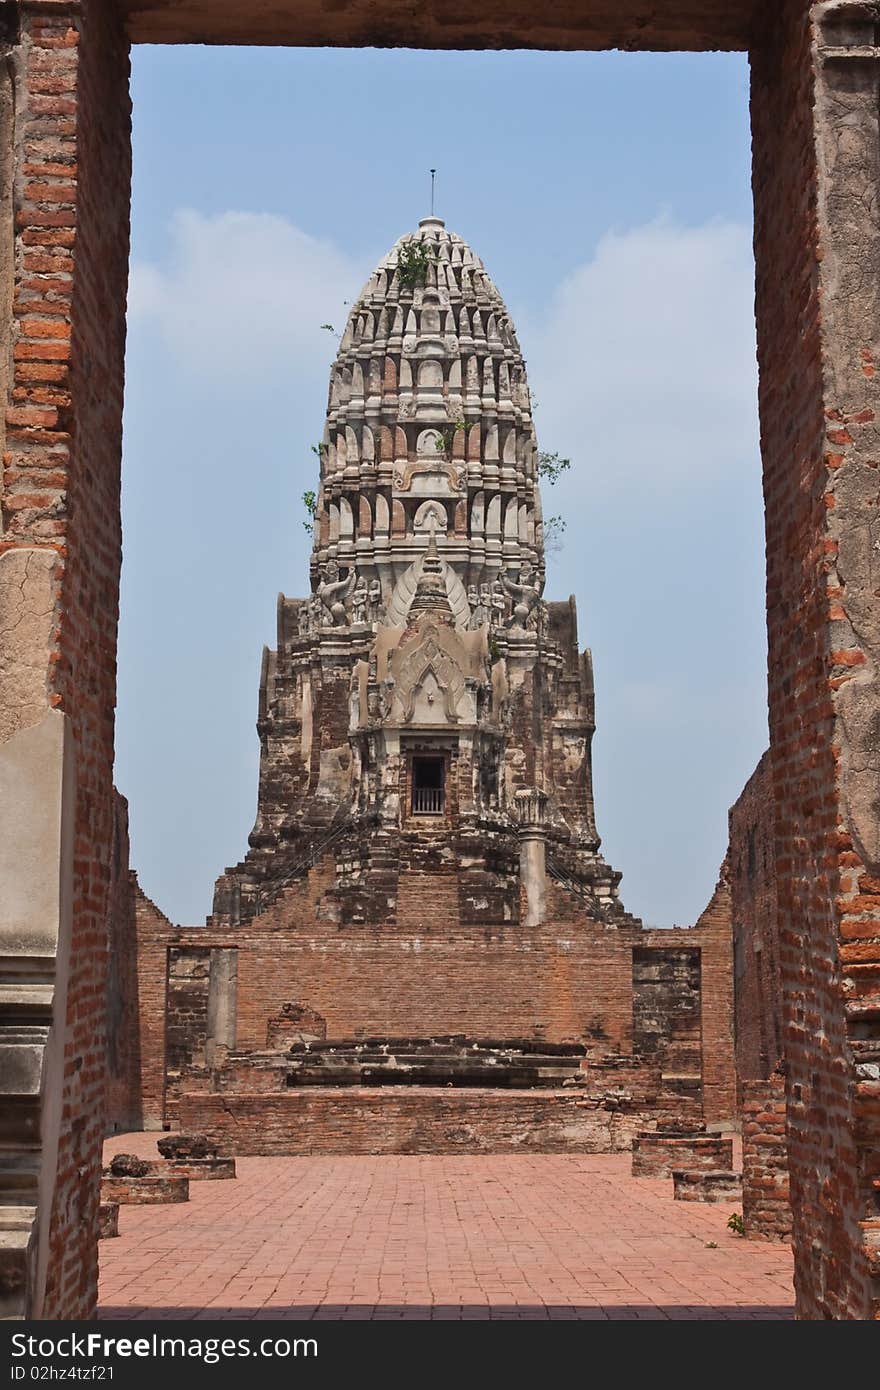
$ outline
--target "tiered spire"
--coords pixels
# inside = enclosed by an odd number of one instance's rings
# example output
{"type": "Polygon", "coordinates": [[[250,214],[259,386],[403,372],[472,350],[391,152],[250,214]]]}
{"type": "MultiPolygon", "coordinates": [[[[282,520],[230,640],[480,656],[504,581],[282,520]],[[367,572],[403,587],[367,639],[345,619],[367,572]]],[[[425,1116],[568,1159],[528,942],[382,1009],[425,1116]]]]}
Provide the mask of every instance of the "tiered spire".
{"type": "Polygon", "coordinates": [[[537,481],[537,449],[524,362],[509,313],[477,255],[436,216],[423,218],[416,234],[401,238],[374,271],[351,310],[331,374],[326,426],[320,450],[321,473],[312,562],[313,613],[321,625],[343,626],[357,586],[381,590],[377,616],[399,611],[433,534],[443,570],[453,571],[446,586],[467,596],[457,610],[457,625],[473,625],[477,611],[513,623],[509,584],[533,586],[535,609],[543,575],[543,531],[537,481]]]}

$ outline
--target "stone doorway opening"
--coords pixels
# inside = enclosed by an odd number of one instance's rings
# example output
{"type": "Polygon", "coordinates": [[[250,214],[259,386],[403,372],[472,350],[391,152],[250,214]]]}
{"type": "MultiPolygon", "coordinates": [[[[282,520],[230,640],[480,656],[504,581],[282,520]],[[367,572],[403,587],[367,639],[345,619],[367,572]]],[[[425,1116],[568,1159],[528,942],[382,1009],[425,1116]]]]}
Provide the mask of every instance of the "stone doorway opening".
{"type": "Polygon", "coordinates": [[[799,1312],[805,1317],[866,1317],[877,1304],[876,992],[880,850],[874,801],[878,639],[865,508],[872,484],[878,410],[878,276],[865,274],[878,248],[878,14],[873,0],[784,1],[772,7],[721,0],[663,0],[646,20],[642,6],[590,4],[546,20],[521,5],[507,6],[502,24],[484,7],[466,5],[442,26],[431,9],[403,16],[395,5],[327,12],[280,4],[252,14],[223,0],[175,6],[90,0],[23,2],[4,40],[12,59],[4,85],[4,163],[15,175],[4,208],[3,305],[9,336],[2,590],[17,642],[3,677],[4,776],[32,791],[9,796],[12,900],[40,904],[41,922],[16,920],[7,977],[44,1040],[35,1039],[41,1175],[34,1202],[33,1279],[19,1283],[30,1308],[46,1317],[89,1316],[94,1305],[97,1184],[103,1098],[103,981],[112,836],[112,768],[116,609],[120,545],[118,500],[130,153],[127,96],[129,42],[232,42],[663,48],[748,48],[751,54],[760,393],[766,509],[771,738],[787,1044],[789,1145],[792,1161],[799,1312]],[[34,362],[57,387],[65,399],[47,402],[34,395],[34,362]],[[46,135],[64,146],[63,160],[46,159],[46,135]]]}
{"type": "Polygon", "coordinates": [[[412,811],[413,815],[443,816],[445,800],[445,759],[441,756],[418,754],[412,758],[412,811]]]}

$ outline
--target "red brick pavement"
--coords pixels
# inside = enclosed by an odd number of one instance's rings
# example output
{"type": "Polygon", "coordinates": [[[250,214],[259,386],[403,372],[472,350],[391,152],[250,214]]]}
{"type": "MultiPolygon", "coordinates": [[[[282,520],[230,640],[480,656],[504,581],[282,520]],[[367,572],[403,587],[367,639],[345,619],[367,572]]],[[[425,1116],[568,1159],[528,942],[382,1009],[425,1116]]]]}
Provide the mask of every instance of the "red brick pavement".
{"type": "MultiPolygon", "coordinates": [[[[792,1260],[788,1247],[745,1240],[727,1231],[728,1206],[673,1202],[671,1180],[630,1178],[628,1155],[459,1157],[239,1158],[236,1181],[193,1182],[188,1205],[120,1208],[120,1238],[101,1241],[100,1317],[220,1318],[777,1319],[792,1316],[792,1260]]],[[[155,1135],[119,1136],[106,1145],[106,1153],[133,1152],[156,1158],[155,1135]]]]}

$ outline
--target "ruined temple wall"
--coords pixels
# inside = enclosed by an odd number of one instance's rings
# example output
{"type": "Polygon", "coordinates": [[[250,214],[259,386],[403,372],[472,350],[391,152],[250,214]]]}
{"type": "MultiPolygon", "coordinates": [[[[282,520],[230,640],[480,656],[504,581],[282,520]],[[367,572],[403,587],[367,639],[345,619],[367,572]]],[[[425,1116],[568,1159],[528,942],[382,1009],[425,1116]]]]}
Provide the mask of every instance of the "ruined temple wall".
{"type": "Polygon", "coordinates": [[[734,943],[735,1045],[737,1073],[740,1079],[766,1079],[782,1058],[783,1030],[778,928],[773,789],[769,752],[764,754],[729,814],[729,852],[734,943]]]}
{"type": "Polygon", "coordinates": [[[602,1153],[628,1150],[641,1121],[639,1114],[596,1105],[573,1088],[567,1091],[436,1088],[325,1087],[281,1090],[272,1095],[185,1093],[181,1099],[181,1123],[189,1130],[205,1133],[227,1154],[312,1155],[530,1153],[602,1153]]]}
{"type": "Polygon", "coordinates": [[[757,315],[759,326],[759,400],[766,514],[770,740],[776,826],[779,931],[787,1074],[788,1134],[798,1316],[808,1318],[863,1318],[878,1304],[866,1246],[880,1235],[874,1183],[880,1174],[880,1113],[870,1060],[877,1048],[876,976],[880,947],[880,896],[873,893],[880,857],[876,803],[876,730],[880,645],[872,530],[865,519],[875,511],[880,381],[877,365],[880,348],[880,222],[877,205],[880,158],[876,7],[782,0],[762,10],[762,28],[751,58],[757,315]],[[860,1052],[870,1070],[858,1070],[860,1052]]]}
{"type": "Polygon", "coordinates": [[[15,88],[12,275],[2,512],[0,606],[18,635],[0,687],[1,733],[34,724],[36,703],[62,711],[71,735],[73,851],[70,873],[54,856],[45,863],[46,881],[58,880],[71,910],[70,930],[58,944],[52,1045],[60,1063],[44,1076],[41,1141],[44,1146],[58,1110],[58,1156],[44,1148],[39,1219],[42,1236],[48,1235],[48,1280],[29,1290],[29,1306],[45,1318],[89,1317],[96,1299],[99,1180],[105,1109],[105,1032],[108,918],[114,814],[112,781],[116,639],[120,545],[119,481],[130,177],[130,109],[128,97],[128,48],[117,8],[106,0],[23,2],[12,9],[20,25],[9,68],[15,88]]]}
{"type": "MultiPolygon", "coordinates": [[[[587,1040],[602,1053],[642,1051],[646,1006],[652,1012],[652,1057],[670,1074],[698,1077],[705,1072],[707,1120],[728,1122],[735,1113],[733,1099],[729,909],[723,880],[695,928],[647,932],[636,926],[609,926],[587,919],[580,904],[564,922],[554,919],[535,929],[514,924],[467,927],[442,912],[442,901],[416,919],[374,926],[317,918],[314,907],[335,879],[333,858],[328,856],[265,912],[239,928],[175,928],[135,886],[138,936],[139,1029],[144,1123],[155,1126],[174,1111],[188,1067],[205,1067],[208,995],[213,957],[223,950],[236,952],[235,1047],[246,1050],[265,1049],[269,1022],[287,1002],[309,1008],[324,1021],[327,1037],[413,1037],[461,1033],[472,1037],[561,1041],[587,1040]],[[638,971],[649,983],[650,1001],[643,992],[638,971]]],[[[456,874],[439,877],[453,906],[456,874]]],[[[551,904],[573,896],[552,884],[551,904]]]]}
{"type": "Polygon", "coordinates": [[[137,1021],[139,1006],[138,993],[136,903],[130,879],[129,858],[128,803],[117,791],[114,796],[114,823],[111,859],[111,877],[108,901],[108,964],[106,1006],[107,1052],[105,1126],[107,1133],[122,1132],[139,1128],[141,1117],[141,1088],[140,1043],[137,1021]]]}
{"type": "Polygon", "coordinates": [[[704,1117],[711,1122],[730,1122],[736,1117],[736,1084],[733,1036],[733,966],[730,887],[726,861],[710,901],[692,928],[644,931],[639,945],[662,951],[700,950],[700,1043],[702,1063],[704,1117]]]}
{"type": "MultiPolygon", "coordinates": [[[[390,923],[378,928],[322,922],[297,923],[286,898],[259,918],[223,938],[224,943],[239,947],[237,1046],[251,1048],[264,1047],[268,1021],[286,1001],[309,1006],[326,1019],[328,1037],[385,1035],[401,1037],[453,1033],[502,1038],[540,1038],[556,1042],[588,1035],[610,1047],[630,1048],[632,1033],[631,934],[584,922],[576,930],[497,925],[478,928],[452,927],[442,918],[418,928],[390,923]]],[[[198,933],[180,934],[179,940],[195,945],[201,938],[198,933]]]]}
{"type": "Polygon", "coordinates": [[[138,986],[138,1010],[130,1025],[137,1033],[136,1044],[140,1067],[140,1127],[147,1129],[162,1128],[165,1110],[167,974],[169,946],[177,934],[176,928],[140,889],[136,875],[131,874],[131,889],[135,904],[136,950],[138,986]]]}

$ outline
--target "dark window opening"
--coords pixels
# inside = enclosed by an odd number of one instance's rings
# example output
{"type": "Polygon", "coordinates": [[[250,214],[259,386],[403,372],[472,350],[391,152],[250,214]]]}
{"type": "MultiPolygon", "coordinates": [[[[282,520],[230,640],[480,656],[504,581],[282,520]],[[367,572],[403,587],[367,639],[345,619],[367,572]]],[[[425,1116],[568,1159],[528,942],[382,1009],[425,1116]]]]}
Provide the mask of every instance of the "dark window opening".
{"type": "Polygon", "coordinates": [[[412,759],[412,814],[421,814],[442,815],[444,808],[444,760],[440,757],[427,757],[419,756],[412,759]]]}

